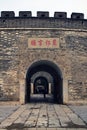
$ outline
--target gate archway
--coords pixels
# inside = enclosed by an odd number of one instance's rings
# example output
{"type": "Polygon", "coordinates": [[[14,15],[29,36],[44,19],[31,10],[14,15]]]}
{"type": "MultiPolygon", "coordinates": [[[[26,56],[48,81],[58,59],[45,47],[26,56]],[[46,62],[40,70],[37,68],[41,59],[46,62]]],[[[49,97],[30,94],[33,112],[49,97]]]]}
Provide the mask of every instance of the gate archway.
{"type": "MultiPolygon", "coordinates": [[[[43,79],[45,79],[44,83],[45,82],[49,82],[47,83],[52,85],[51,86],[51,91],[50,91],[53,95],[54,101],[58,103],[61,103],[62,105],[63,101],[63,86],[62,88],[63,82],[62,73],[59,67],[54,63],[50,61],[44,60],[40,60],[42,61],[38,61],[32,64],[28,70],[26,76],[26,95],[25,99],[27,103],[28,102],[30,101],[31,89],[31,84],[33,84],[35,86],[36,79],[41,80],[42,83],[43,79]]],[[[48,85],[47,90],[47,94],[49,90],[48,89],[49,89],[49,85],[48,85]]]]}

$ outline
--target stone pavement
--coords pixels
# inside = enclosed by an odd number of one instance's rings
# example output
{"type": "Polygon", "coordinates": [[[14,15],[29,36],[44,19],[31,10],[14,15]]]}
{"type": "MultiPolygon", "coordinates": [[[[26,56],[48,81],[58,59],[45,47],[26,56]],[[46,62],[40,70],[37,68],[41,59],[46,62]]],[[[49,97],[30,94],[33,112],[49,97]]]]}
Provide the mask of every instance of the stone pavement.
{"type": "MultiPolygon", "coordinates": [[[[19,129],[30,130],[63,130],[68,130],[72,128],[72,130],[79,130],[77,129],[86,130],[87,128],[87,121],[85,117],[85,121],[81,116],[81,113],[80,116],[78,111],[77,113],[75,112],[79,110],[80,106],[78,106],[78,108],[74,106],[61,105],[49,103],[31,103],[29,104],[28,104],[20,106],[0,106],[0,130],[4,129],[7,130],[15,130],[19,129]]],[[[85,106],[84,109],[87,116],[87,106],[85,106]]]]}
{"type": "Polygon", "coordinates": [[[83,122],[86,122],[87,125],[87,105],[84,105],[80,106],[82,105],[78,106],[72,105],[73,106],[69,106],[81,119],[85,121],[83,122]]]}
{"type": "Polygon", "coordinates": [[[0,122],[1,122],[11,115],[11,114],[17,110],[19,106],[12,106],[8,105],[6,106],[0,106],[0,122]]]}

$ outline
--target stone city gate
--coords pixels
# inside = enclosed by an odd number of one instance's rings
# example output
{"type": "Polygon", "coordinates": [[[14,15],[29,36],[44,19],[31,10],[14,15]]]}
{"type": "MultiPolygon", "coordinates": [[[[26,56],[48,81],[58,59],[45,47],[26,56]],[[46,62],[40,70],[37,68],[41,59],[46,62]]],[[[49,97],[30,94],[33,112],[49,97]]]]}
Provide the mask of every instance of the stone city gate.
{"type": "Polygon", "coordinates": [[[8,12],[2,10],[0,20],[0,53],[0,102],[15,102],[23,104],[29,101],[31,93],[36,94],[38,93],[38,84],[39,86],[39,91],[41,86],[45,86],[45,92],[48,94],[52,93],[54,98],[57,103],[83,103],[83,104],[87,103],[87,21],[84,17],[84,14],[80,13],[72,13],[71,18],[67,18],[67,12],[55,12],[54,17],[49,17],[49,12],[37,12],[37,17],[32,17],[31,11],[20,11],[19,17],[15,17],[14,11],[8,12]]]}

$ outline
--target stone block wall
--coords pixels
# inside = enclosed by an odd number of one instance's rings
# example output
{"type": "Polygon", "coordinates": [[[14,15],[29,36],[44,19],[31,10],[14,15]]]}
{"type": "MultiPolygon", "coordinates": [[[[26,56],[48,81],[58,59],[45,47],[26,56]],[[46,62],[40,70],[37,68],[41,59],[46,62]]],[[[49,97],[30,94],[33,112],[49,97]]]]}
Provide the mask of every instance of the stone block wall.
{"type": "Polygon", "coordinates": [[[0,100],[17,100],[19,99],[18,95],[19,97],[19,85],[18,74],[19,68],[18,63],[19,65],[19,60],[18,56],[19,58],[18,52],[19,54],[18,49],[16,36],[17,34],[13,31],[0,31],[0,50],[1,48],[0,55],[0,74],[1,72],[0,81],[0,91],[1,89],[0,94],[1,92],[0,96],[0,100]]]}
{"type": "MultiPolygon", "coordinates": [[[[44,60],[52,61],[53,62],[59,67],[61,71],[63,76],[63,80],[67,80],[68,98],[67,103],[71,102],[81,101],[85,101],[87,104],[87,21],[78,21],[67,19],[61,19],[63,20],[44,18],[43,20],[38,18],[31,18],[27,19],[19,18],[21,19],[15,18],[13,19],[0,19],[0,72],[0,101],[20,101],[20,90],[23,91],[25,90],[21,90],[21,81],[25,82],[26,80],[26,75],[27,71],[32,64],[37,61],[44,60]],[[59,48],[58,48],[40,49],[42,48],[37,49],[29,48],[28,45],[28,39],[30,38],[59,38],[59,48]]],[[[26,88],[26,82],[23,87],[26,88]]],[[[64,83],[62,88],[66,87],[64,83]]]]}

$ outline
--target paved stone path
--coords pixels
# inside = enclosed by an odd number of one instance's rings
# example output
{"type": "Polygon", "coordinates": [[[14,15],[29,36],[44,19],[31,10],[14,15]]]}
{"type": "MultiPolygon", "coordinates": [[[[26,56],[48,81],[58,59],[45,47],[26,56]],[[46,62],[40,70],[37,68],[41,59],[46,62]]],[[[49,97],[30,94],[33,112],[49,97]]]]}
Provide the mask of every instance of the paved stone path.
{"type": "Polygon", "coordinates": [[[29,104],[28,104],[20,106],[14,106],[13,108],[7,107],[0,107],[0,130],[2,130],[4,127],[7,130],[15,129],[34,130],[39,130],[41,127],[41,130],[57,130],[73,128],[74,130],[79,128],[79,130],[87,129],[87,125],[85,121],[82,119],[73,111],[71,111],[77,109],[70,106],[62,105],[47,103],[31,103],[29,104]],[[3,112],[4,114],[2,118],[2,116],[3,112]],[[1,108],[2,108],[4,109],[2,110],[1,108]]]}
{"type": "Polygon", "coordinates": [[[87,105],[80,106],[76,106],[72,105],[73,106],[69,106],[81,119],[85,121],[83,122],[86,122],[87,125],[87,105]]]}
{"type": "Polygon", "coordinates": [[[6,105],[8,106],[0,106],[0,122],[1,122],[7,118],[9,116],[20,107],[18,106],[12,106],[8,105],[10,106],[6,105]]]}

